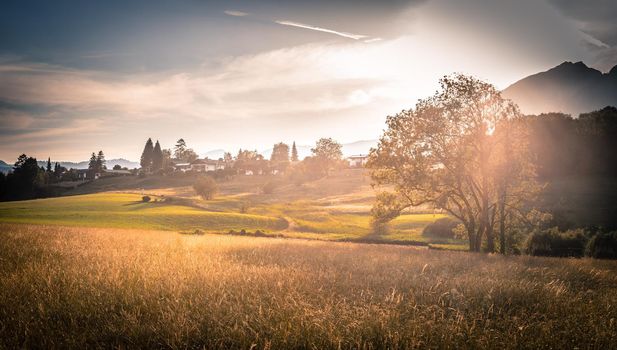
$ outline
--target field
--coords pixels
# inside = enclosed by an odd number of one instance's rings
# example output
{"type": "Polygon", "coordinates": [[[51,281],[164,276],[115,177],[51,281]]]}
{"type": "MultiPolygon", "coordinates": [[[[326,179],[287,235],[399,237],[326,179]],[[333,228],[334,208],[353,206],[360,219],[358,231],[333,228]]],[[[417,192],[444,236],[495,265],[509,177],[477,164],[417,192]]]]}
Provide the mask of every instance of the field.
{"type": "Polygon", "coordinates": [[[196,196],[191,186],[196,177],[149,177],[144,179],[135,177],[101,179],[76,188],[63,197],[25,201],[0,203],[0,222],[92,227],[131,228],[191,232],[226,233],[231,230],[263,231],[267,235],[335,241],[376,241],[426,245],[438,245],[443,248],[461,249],[467,246],[463,240],[451,239],[436,239],[421,235],[425,226],[446,215],[424,209],[406,213],[392,222],[388,233],[378,236],[374,235],[370,226],[370,211],[375,195],[366,173],[361,170],[345,170],[323,179],[306,183],[299,186],[274,177],[238,177],[233,180],[220,182],[220,192],[213,200],[205,201],[196,196]],[[263,193],[264,184],[275,181],[276,185],[273,193],[263,193]],[[153,199],[147,203],[142,202],[142,195],[148,195],[153,199]]]}
{"type": "Polygon", "coordinates": [[[128,230],[11,224],[0,225],[0,348],[95,348],[314,348],[569,348],[610,349],[617,343],[617,262],[611,261],[495,256],[430,250],[425,248],[215,235],[184,235],[167,231],[128,230]]]}

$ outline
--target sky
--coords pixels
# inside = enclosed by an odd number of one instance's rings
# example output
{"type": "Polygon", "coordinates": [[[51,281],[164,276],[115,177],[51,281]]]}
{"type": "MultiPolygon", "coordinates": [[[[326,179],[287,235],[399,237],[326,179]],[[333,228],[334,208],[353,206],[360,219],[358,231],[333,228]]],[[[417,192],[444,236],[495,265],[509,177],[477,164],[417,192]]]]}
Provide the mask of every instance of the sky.
{"type": "Polygon", "coordinates": [[[238,148],[264,150],[279,141],[309,145],[321,137],[331,137],[343,143],[378,138],[384,127],[385,117],[413,107],[418,99],[433,94],[441,76],[456,72],[471,74],[503,88],[522,78],[567,61],[581,61],[604,72],[617,63],[617,1],[611,0],[578,1],[574,0],[414,0],[372,1],[313,0],[219,1],[195,0],[54,1],[4,0],[0,6],[0,159],[12,163],[22,152],[44,160],[85,161],[93,151],[103,150],[108,158],[138,160],[147,137],[160,141],[163,148],[171,148],[180,137],[200,154],[217,148],[237,152],[238,148]]]}

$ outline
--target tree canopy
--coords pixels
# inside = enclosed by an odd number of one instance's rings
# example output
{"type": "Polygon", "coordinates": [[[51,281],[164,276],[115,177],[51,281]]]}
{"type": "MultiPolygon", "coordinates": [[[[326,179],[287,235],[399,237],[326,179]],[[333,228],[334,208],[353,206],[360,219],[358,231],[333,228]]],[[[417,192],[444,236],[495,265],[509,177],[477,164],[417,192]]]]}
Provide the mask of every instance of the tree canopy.
{"type": "Polygon", "coordinates": [[[505,247],[504,236],[508,227],[526,220],[529,202],[537,192],[534,169],[528,149],[527,129],[517,106],[501,97],[500,92],[492,85],[465,75],[446,76],[440,81],[441,89],[432,96],[417,103],[416,107],[387,118],[387,127],[376,148],[371,151],[367,166],[372,169],[372,177],[376,185],[393,185],[396,201],[392,201],[392,196],[380,196],[389,200],[380,204],[379,212],[390,219],[405,208],[423,205],[444,210],[461,222],[471,251],[480,251],[484,240],[487,251],[494,251],[496,227],[500,230],[502,252],[505,247]]]}

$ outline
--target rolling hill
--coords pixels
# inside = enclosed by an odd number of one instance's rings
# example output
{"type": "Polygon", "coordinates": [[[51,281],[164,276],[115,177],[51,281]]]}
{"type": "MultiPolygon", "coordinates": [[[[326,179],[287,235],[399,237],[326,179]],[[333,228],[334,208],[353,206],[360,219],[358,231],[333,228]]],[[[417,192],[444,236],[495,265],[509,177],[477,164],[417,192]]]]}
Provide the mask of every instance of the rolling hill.
{"type": "Polygon", "coordinates": [[[576,116],[581,113],[600,109],[607,106],[617,106],[617,66],[613,67],[607,74],[587,66],[582,62],[565,62],[551,69],[529,76],[518,81],[507,88],[503,92],[504,97],[511,99],[519,105],[523,113],[530,114],[537,114],[545,112],[563,112],[576,116]]]}

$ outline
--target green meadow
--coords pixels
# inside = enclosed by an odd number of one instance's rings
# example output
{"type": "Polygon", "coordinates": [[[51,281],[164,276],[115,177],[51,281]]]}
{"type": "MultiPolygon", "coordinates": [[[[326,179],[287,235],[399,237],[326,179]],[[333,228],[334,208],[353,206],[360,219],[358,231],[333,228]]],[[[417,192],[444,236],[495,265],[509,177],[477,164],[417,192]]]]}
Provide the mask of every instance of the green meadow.
{"type": "Polygon", "coordinates": [[[261,231],[268,235],[323,240],[365,240],[390,242],[395,241],[424,244],[433,244],[458,249],[466,246],[463,240],[440,240],[422,236],[423,227],[446,215],[440,213],[424,211],[406,213],[393,221],[387,233],[377,237],[372,233],[370,211],[375,191],[371,188],[363,171],[344,171],[331,177],[298,186],[293,184],[281,182],[272,193],[264,194],[260,187],[273,179],[265,177],[243,177],[220,183],[220,192],[214,199],[207,201],[198,198],[188,184],[191,179],[181,182],[176,179],[171,182],[164,178],[143,183],[136,179],[113,179],[87,184],[64,197],[0,203],[0,222],[14,223],[113,228],[170,230],[188,233],[198,231],[210,233],[226,233],[231,230],[261,231]],[[141,200],[145,194],[152,198],[148,203],[141,200]]]}

